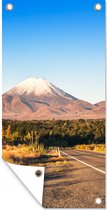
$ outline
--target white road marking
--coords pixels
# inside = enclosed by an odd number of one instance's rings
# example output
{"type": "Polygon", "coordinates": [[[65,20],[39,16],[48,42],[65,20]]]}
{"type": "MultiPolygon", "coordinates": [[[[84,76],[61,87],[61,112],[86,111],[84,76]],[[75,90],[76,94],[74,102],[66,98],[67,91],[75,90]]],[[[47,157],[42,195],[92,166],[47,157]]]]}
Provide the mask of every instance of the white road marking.
{"type": "Polygon", "coordinates": [[[87,164],[87,163],[76,158],[62,151],[61,150],[62,153],[71,158],[77,161],[83,163],[81,164],[87,165],[87,166],[92,168],[104,174],[105,174],[105,171],[99,169],[89,164],[87,164]]]}

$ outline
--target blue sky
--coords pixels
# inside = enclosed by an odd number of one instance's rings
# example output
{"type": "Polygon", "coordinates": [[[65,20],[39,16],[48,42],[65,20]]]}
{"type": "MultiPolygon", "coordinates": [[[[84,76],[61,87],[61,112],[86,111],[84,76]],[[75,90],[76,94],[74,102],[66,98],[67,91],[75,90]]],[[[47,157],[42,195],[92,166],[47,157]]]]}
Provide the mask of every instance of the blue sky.
{"type": "Polygon", "coordinates": [[[36,77],[43,77],[62,89],[78,98],[94,103],[105,99],[105,5],[103,0],[28,0],[11,0],[14,6],[14,10],[10,12],[5,10],[5,6],[8,2],[8,0],[4,0],[3,3],[3,93],[25,79],[33,76],[36,77]],[[102,4],[102,11],[94,11],[94,5],[99,2],[102,4]]]}

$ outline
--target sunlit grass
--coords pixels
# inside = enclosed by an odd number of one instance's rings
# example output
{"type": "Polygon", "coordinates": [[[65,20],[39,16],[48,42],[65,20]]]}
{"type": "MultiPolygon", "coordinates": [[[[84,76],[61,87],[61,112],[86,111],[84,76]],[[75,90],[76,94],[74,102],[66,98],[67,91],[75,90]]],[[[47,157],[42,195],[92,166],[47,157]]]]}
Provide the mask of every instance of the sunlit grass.
{"type": "Polygon", "coordinates": [[[33,149],[29,148],[31,147],[26,145],[12,146],[6,145],[6,148],[2,150],[2,155],[3,159],[9,162],[11,162],[13,156],[14,157],[20,158],[33,157],[39,157],[41,154],[41,152],[37,151],[33,151],[33,149]]]}
{"type": "Polygon", "coordinates": [[[77,145],[73,147],[74,149],[81,150],[86,150],[98,152],[102,152],[105,153],[105,144],[92,144],[88,145],[85,144],[81,145],[77,145]]]}
{"type": "Polygon", "coordinates": [[[35,149],[34,145],[27,145],[11,146],[7,145],[3,148],[2,152],[2,156],[5,161],[17,164],[33,165],[38,164],[45,164],[43,165],[54,164],[59,165],[63,163],[66,164],[66,158],[62,156],[59,156],[59,154],[57,150],[56,149],[50,150],[45,150],[42,148],[35,149]]]}

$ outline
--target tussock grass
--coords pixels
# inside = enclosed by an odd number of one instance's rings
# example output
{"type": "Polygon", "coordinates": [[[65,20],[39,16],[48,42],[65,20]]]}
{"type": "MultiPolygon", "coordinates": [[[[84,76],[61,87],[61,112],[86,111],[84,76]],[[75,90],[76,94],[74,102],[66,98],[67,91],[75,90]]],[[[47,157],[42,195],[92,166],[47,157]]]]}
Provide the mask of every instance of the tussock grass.
{"type": "Polygon", "coordinates": [[[105,144],[92,144],[88,145],[82,144],[84,145],[77,145],[73,147],[73,149],[82,150],[86,150],[90,151],[101,152],[105,153],[105,144]]]}
{"type": "Polygon", "coordinates": [[[41,164],[46,165],[53,164],[55,165],[66,164],[66,158],[62,156],[59,156],[58,151],[56,150],[43,150],[43,148],[36,150],[34,149],[36,148],[31,145],[26,145],[12,146],[6,145],[4,149],[3,147],[2,154],[2,156],[5,161],[12,163],[24,165],[37,165],[41,164]]]}
{"type": "Polygon", "coordinates": [[[12,162],[13,164],[14,160],[13,162],[13,157],[23,159],[23,158],[34,157],[38,157],[42,154],[39,152],[34,151],[30,148],[28,148],[30,147],[26,145],[12,146],[6,145],[6,148],[4,149],[2,149],[2,156],[5,161],[12,162]]]}

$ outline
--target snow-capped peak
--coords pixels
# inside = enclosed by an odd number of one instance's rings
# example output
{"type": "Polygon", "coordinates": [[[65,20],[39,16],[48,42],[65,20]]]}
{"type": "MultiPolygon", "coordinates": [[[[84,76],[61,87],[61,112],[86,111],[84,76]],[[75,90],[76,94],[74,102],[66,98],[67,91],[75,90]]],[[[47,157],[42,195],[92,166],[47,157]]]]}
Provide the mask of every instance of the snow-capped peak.
{"type": "Polygon", "coordinates": [[[33,78],[29,78],[20,83],[14,88],[9,91],[9,93],[14,94],[20,94],[18,95],[24,94],[28,95],[32,93],[36,95],[52,94],[51,87],[50,83],[46,80],[42,78],[35,78],[31,77],[33,78]]]}
{"type": "Polygon", "coordinates": [[[76,98],[68,94],[62,90],[55,86],[51,83],[46,80],[47,79],[41,78],[37,78],[31,77],[33,78],[29,78],[20,83],[15,87],[13,88],[9,91],[8,90],[8,94],[15,95],[22,95],[24,94],[29,95],[31,94],[36,96],[52,94],[56,94],[61,96],[65,98],[72,99],[76,99],[76,98]]]}

